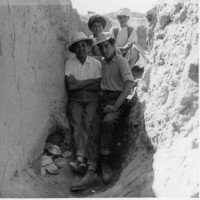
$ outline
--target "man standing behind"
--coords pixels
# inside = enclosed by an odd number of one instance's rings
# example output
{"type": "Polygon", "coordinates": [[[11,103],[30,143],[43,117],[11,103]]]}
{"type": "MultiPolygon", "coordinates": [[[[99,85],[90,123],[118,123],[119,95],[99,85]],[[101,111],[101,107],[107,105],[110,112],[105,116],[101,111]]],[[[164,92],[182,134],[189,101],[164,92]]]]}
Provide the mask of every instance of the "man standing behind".
{"type": "Polygon", "coordinates": [[[104,183],[108,183],[112,181],[113,176],[113,172],[110,164],[113,146],[115,135],[115,127],[117,123],[119,123],[122,112],[122,106],[125,100],[134,86],[134,80],[130,68],[126,59],[121,56],[116,54],[115,49],[115,40],[111,33],[100,33],[97,37],[97,44],[101,53],[103,57],[102,66],[102,70],[101,89],[102,94],[100,98],[100,106],[98,110],[100,117],[101,115],[102,131],[100,132],[95,131],[90,136],[87,147],[88,169],[84,177],[80,181],[75,183],[71,185],[71,190],[77,190],[86,189],[94,185],[98,182],[96,170],[100,154],[100,161],[103,177],[104,183]]]}
{"type": "Polygon", "coordinates": [[[73,37],[70,46],[68,47],[69,51],[76,54],[76,57],[67,61],[65,65],[65,74],[67,86],[69,91],[68,114],[70,126],[71,126],[74,138],[76,151],[76,159],[74,162],[70,162],[69,164],[73,171],[82,174],[84,174],[87,169],[86,158],[86,146],[89,134],[90,134],[94,117],[98,103],[99,97],[100,81],[102,68],[101,63],[97,60],[87,55],[93,43],[93,40],[88,38],[85,34],[81,32],[77,32],[73,37]]]}

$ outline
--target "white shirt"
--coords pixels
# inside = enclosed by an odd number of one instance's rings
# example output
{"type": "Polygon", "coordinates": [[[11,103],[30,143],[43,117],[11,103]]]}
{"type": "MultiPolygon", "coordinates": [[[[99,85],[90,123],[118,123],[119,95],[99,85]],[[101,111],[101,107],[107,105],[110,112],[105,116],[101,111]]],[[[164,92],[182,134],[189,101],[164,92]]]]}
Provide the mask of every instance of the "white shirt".
{"type": "Polygon", "coordinates": [[[128,27],[119,27],[118,29],[117,42],[118,47],[122,47],[128,43],[129,42],[137,42],[137,34],[134,28],[133,31],[132,31],[130,36],[129,37],[128,39],[128,27]]]}
{"type": "Polygon", "coordinates": [[[101,78],[102,67],[100,61],[99,61],[96,59],[89,56],[88,55],[83,65],[82,64],[76,57],[72,59],[67,60],[66,64],[65,65],[65,75],[73,75],[78,80],[83,80],[92,79],[101,78]]]}

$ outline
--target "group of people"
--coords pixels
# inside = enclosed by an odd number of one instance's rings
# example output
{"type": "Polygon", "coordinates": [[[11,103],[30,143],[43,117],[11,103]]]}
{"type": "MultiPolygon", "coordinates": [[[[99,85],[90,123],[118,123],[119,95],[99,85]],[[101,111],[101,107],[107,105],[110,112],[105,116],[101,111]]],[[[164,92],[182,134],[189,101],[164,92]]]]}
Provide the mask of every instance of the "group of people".
{"type": "Polygon", "coordinates": [[[106,21],[104,17],[100,15],[94,15],[89,18],[88,26],[93,34],[89,39],[83,32],[77,32],[73,37],[68,49],[77,56],[72,59],[67,60],[65,67],[66,84],[69,92],[68,111],[69,122],[73,133],[74,143],[76,150],[76,159],[68,164],[73,171],[83,176],[80,181],[72,183],[71,190],[82,190],[95,185],[98,181],[97,169],[100,165],[102,172],[103,180],[106,184],[111,182],[113,177],[113,171],[110,163],[115,135],[115,129],[116,125],[120,120],[123,111],[122,107],[127,97],[135,85],[131,70],[141,55],[147,60],[144,52],[137,41],[137,35],[135,30],[127,25],[131,13],[129,9],[125,8],[119,10],[116,15],[121,27],[112,28],[110,32],[103,32],[106,25],[106,21]]]}

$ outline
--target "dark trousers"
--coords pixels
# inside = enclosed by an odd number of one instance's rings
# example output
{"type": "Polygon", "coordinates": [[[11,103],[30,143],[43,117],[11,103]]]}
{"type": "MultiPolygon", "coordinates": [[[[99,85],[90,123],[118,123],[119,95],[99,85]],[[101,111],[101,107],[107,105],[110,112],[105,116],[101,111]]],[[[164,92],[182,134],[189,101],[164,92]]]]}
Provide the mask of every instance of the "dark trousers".
{"type": "Polygon", "coordinates": [[[96,113],[95,114],[93,126],[91,134],[89,135],[86,153],[88,161],[88,165],[90,165],[96,168],[98,163],[99,155],[108,156],[110,156],[112,152],[113,145],[115,136],[115,127],[118,122],[119,122],[122,112],[121,108],[120,107],[117,111],[110,113],[105,113],[103,112],[103,108],[107,105],[114,105],[120,93],[121,92],[115,92],[110,94],[101,96],[99,104],[99,106],[96,113]]]}
{"type": "Polygon", "coordinates": [[[92,130],[92,126],[94,118],[95,113],[98,105],[98,102],[88,102],[88,103],[73,101],[69,101],[68,109],[68,113],[69,121],[72,131],[75,144],[76,154],[76,156],[86,157],[86,146],[88,142],[88,136],[91,135],[92,130]]]}

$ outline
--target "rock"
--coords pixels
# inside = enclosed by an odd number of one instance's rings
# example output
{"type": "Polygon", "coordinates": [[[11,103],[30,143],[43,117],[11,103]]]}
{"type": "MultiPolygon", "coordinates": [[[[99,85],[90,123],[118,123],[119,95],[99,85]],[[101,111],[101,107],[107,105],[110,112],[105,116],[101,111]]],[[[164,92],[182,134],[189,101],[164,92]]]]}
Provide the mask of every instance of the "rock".
{"type": "Polygon", "coordinates": [[[42,176],[46,175],[46,171],[45,167],[41,167],[40,170],[40,172],[42,176]]]}
{"type": "Polygon", "coordinates": [[[64,151],[66,152],[63,152],[61,156],[64,158],[70,158],[68,157],[72,156],[72,152],[68,151],[64,151]]]}
{"type": "Polygon", "coordinates": [[[46,155],[43,155],[41,161],[41,166],[44,167],[53,163],[53,161],[51,157],[46,155]]]}
{"type": "Polygon", "coordinates": [[[67,164],[67,160],[65,158],[59,157],[60,158],[56,158],[54,161],[55,165],[59,168],[65,167],[63,166],[67,164]]]}

